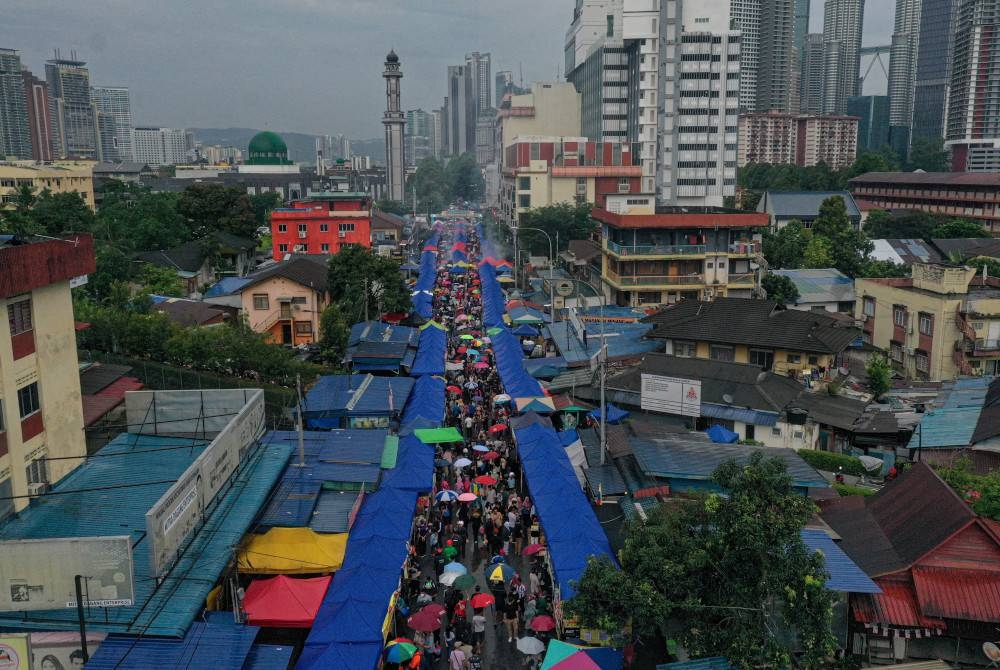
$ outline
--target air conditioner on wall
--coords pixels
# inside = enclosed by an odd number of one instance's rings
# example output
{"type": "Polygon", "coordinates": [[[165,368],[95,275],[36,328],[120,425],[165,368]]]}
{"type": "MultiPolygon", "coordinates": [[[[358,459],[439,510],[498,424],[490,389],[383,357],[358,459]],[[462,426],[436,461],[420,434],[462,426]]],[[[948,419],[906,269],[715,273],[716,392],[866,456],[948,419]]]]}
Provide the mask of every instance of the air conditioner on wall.
{"type": "Polygon", "coordinates": [[[339,231],[338,233],[338,237],[341,238],[345,238],[346,236],[346,231],[339,231]]]}
{"type": "Polygon", "coordinates": [[[29,497],[36,497],[44,494],[49,491],[50,485],[48,482],[41,482],[37,483],[32,483],[28,484],[28,493],[29,497]]]}
{"type": "Polygon", "coordinates": [[[307,236],[307,232],[305,231],[299,231],[298,233],[298,237],[301,239],[305,239],[307,236]]]}

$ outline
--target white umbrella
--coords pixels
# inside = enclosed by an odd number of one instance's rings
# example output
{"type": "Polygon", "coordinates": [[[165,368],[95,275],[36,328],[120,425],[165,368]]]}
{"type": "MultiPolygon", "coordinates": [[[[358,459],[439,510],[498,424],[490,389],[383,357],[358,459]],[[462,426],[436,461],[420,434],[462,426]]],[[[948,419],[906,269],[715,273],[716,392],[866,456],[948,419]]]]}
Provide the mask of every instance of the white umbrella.
{"type": "Polygon", "coordinates": [[[468,574],[468,569],[464,565],[458,562],[451,562],[446,564],[443,569],[444,573],[456,573],[457,577],[459,575],[468,574]]]}
{"type": "Polygon", "coordinates": [[[450,502],[454,501],[458,499],[458,493],[452,490],[442,490],[435,495],[435,499],[439,502],[450,502]]]}
{"type": "Polygon", "coordinates": [[[873,472],[879,469],[883,466],[883,460],[878,458],[866,455],[862,455],[858,457],[861,462],[867,471],[873,472]]]}
{"type": "Polygon", "coordinates": [[[472,464],[472,461],[467,458],[463,457],[456,460],[453,464],[455,468],[461,468],[472,464]]]}
{"type": "Polygon", "coordinates": [[[490,451],[490,448],[485,445],[481,444],[477,444],[473,446],[474,451],[484,453],[490,451]]]}
{"type": "Polygon", "coordinates": [[[512,399],[510,395],[506,394],[499,394],[493,397],[493,404],[501,404],[506,402],[510,402],[512,399]]]}
{"type": "Polygon", "coordinates": [[[518,639],[517,644],[517,649],[523,653],[529,655],[540,654],[545,650],[546,646],[542,641],[534,637],[529,636],[518,639]]]}
{"type": "Polygon", "coordinates": [[[455,581],[463,573],[452,571],[445,571],[439,578],[439,583],[447,586],[451,586],[455,581]]]}

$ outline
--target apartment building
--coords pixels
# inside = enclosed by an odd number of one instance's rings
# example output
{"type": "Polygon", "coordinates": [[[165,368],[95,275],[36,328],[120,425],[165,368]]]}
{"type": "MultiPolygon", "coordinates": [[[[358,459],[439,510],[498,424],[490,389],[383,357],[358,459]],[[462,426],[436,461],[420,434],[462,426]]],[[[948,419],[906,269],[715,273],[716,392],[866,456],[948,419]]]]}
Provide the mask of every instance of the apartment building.
{"type": "Polygon", "coordinates": [[[371,197],[367,193],[349,192],[328,192],[316,194],[307,199],[293,202],[289,207],[273,210],[271,217],[272,250],[274,260],[279,261],[289,253],[310,254],[333,254],[338,252],[342,246],[350,244],[371,247],[371,197]]]}
{"type": "Polygon", "coordinates": [[[839,170],[849,166],[856,160],[857,150],[859,117],[849,116],[834,116],[810,116],[799,118],[798,126],[796,164],[800,166],[811,166],[825,163],[832,170],[839,170]]]}
{"type": "Polygon", "coordinates": [[[32,496],[40,494],[82,462],[73,458],[86,456],[83,416],[71,292],[71,285],[96,269],[92,238],[86,234],[65,239],[24,242],[12,240],[0,244],[0,306],[7,318],[7,328],[0,328],[0,519],[24,508],[32,496]]]}
{"type": "Polygon", "coordinates": [[[36,195],[46,189],[53,193],[75,192],[80,194],[89,207],[95,208],[94,190],[92,168],[94,164],[89,162],[36,165],[31,162],[16,162],[12,163],[0,163],[0,209],[12,208],[20,187],[25,185],[31,188],[36,195]]]}
{"type": "Polygon", "coordinates": [[[763,113],[741,114],[739,118],[739,136],[737,156],[737,163],[739,167],[752,163],[776,165],[781,164],[794,164],[797,156],[797,143],[798,123],[796,115],[773,112],[763,113]]]}
{"type": "Polygon", "coordinates": [[[740,115],[737,163],[740,168],[749,163],[792,164],[804,167],[825,163],[834,171],[853,164],[857,151],[859,118],[851,116],[821,116],[788,114],[772,111],[740,115]]]}

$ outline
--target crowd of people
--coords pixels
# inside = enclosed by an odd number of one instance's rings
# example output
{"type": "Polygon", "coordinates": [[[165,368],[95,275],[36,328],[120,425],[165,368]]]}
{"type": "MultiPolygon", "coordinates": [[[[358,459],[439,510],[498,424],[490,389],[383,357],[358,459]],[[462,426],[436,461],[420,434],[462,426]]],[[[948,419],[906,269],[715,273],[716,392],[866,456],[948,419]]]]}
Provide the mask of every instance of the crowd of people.
{"type": "Polygon", "coordinates": [[[428,630],[414,630],[411,638],[420,650],[404,667],[425,668],[444,666],[452,670],[483,670],[493,649],[487,649],[487,630],[492,625],[496,644],[510,644],[528,667],[538,667],[539,654],[518,654],[513,647],[521,637],[530,635],[544,641],[548,631],[531,630],[531,623],[538,615],[552,615],[552,586],[540,522],[520,476],[520,467],[509,421],[514,410],[512,398],[504,393],[495,365],[490,336],[482,324],[482,297],[476,264],[480,245],[471,230],[464,247],[470,263],[446,263],[448,243],[442,242],[434,299],[434,320],[448,330],[445,425],[457,429],[463,441],[436,445],[435,490],[418,501],[401,607],[397,630],[408,627],[402,616],[434,607],[441,615],[428,630]],[[444,577],[458,563],[472,579],[457,580],[444,577]]]}

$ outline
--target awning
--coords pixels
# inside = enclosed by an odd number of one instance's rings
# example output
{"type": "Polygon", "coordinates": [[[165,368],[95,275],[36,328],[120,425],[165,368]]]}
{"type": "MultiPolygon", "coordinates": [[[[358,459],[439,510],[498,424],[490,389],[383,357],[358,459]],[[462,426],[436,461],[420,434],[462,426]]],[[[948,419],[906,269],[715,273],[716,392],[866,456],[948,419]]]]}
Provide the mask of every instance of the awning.
{"type": "Polygon", "coordinates": [[[762,426],[775,426],[778,420],[778,414],[745,408],[733,407],[708,403],[701,403],[701,413],[702,417],[721,419],[762,426]]]}
{"type": "Polygon", "coordinates": [[[515,398],[515,402],[518,412],[523,413],[533,411],[542,414],[551,413],[555,411],[555,406],[553,400],[548,397],[523,397],[519,398],[515,398]]]}
{"type": "Polygon", "coordinates": [[[253,581],[246,590],[243,603],[247,616],[247,623],[254,626],[278,628],[310,628],[332,578],[328,576],[302,579],[296,579],[282,574],[272,578],[253,581]]]}
{"type": "Polygon", "coordinates": [[[334,534],[319,534],[308,528],[293,528],[275,527],[265,533],[253,535],[238,555],[238,567],[240,571],[252,574],[330,574],[342,566],[348,534],[344,533],[334,534]]]}
{"type": "Polygon", "coordinates": [[[425,444],[435,444],[444,443],[463,442],[463,437],[455,427],[448,427],[446,428],[426,428],[414,430],[414,434],[419,440],[425,444]]]}

